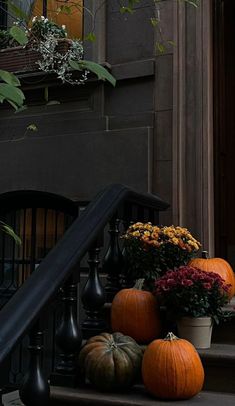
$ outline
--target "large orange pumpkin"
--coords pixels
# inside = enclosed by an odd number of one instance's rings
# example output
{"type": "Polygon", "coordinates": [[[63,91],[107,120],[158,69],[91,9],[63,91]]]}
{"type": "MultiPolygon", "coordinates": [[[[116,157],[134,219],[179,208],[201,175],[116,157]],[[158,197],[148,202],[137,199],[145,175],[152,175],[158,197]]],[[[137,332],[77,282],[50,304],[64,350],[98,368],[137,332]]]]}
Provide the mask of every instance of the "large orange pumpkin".
{"type": "Polygon", "coordinates": [[[231,284],[231,288],[229,290],[229,297],[230,299],[234,296],[235,292],[235,282],[233,269],[227,261],[221,258],[209,258],[207,252],[203,250],[202,254],[202,258],[193,258],[189,263],[190,266],[196,267],[204,271],[209,272],[214,272],[218,274],[224,279],[227,284],[231,284]]]}
{"type": "Polygon", "coordinates": [[[147,348],[145,351],[142,364],[142,377],[147,390],[153,395],[162,399],[189,399],[201,391],[204,381],[204,370],[199,356],[196,350],[192,344],[186,340],[178,338],[171,333],[168,333],[167,337],[163,339],[154,340],[147,348]]]}
{"type": "Polygon", "coordinates": [[[148,343],[159,336],[161,328],[159,309],[156,299],[151,292],[139,289],[137,285],[133,288],[127,289],[123,289],[116,294],[113,300],[111,310],[111,319],[112,331],[118,331],[135,339],[139,343],[148,343]]]}

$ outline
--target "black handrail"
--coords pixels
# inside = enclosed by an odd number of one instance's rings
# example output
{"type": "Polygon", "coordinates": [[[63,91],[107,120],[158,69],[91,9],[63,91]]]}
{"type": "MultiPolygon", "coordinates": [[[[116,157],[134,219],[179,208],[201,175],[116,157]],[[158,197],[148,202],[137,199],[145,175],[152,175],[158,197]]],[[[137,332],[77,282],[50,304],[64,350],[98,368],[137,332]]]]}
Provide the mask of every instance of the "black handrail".
{"type": "Polygon", "coordinates": [[[164,210],[169,206],[155,195],[137,193],[126,186],[117,184],[110,186],[100,193],[97,196],[88,206],[81,215],[66,232],[63,237],[32,274],[4,307],[0,313],[0,363],[2,362],[32,325],[48,302],[54,297],[75,266],[85,254],[92,243],[108,221],[117,210],[121,203],[127,202],[152,209],[159,210],[164,210]]]}

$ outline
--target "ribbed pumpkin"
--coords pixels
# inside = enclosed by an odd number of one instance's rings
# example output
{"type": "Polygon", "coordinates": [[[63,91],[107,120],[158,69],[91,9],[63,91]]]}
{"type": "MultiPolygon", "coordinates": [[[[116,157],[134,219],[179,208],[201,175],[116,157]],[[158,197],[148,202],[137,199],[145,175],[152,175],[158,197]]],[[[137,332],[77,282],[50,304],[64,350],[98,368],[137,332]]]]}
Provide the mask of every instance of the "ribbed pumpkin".
{"type": "Polygon", "coordinates": [[[113,334],[105,333],[90,338],[80,352],[78,363],[80,375],[84,377],[97,389],[101,391],[123,390],[128,388],[133,384],[135,380],[141,373],[141,367],[143,352],[140,346],[132,338],[117,332],[113,334]]]}
{"type": "Polygon", "coordinates": [[[227,284],[231,284],[231,287],[229,291],[229,297],[230,299],[234,296],[235,292],[235,282],[233,269],[227,261],[221,258],[209,258],[208,255],[207,251],[203,251],[202,254],[202,258],[193,258],[189,263],[190,266],[196,267],[204,271],[209,272],[214,272],[218,274],[224,279],[227,284]]]}
{"type": "Polygon", "coordinates": [[[142,280],[139,280],[133,288],[127,289],[123,289],[116,294],[113,300],[111,310],[111,319],[112,331],[118,331],[132,337],[139,343],[148,343],[159,336],[161,329],[161,324],[160,320],[159,309],[156,298],[148,291],[141,290],[142,280]]]}
{"type": "Polygon", "coordinates": [[[201,391],[204,381],[204,370],[199,356],[196,350],[192,344],[186,340],[177,338],[174,334],[169,333],[165,339],[159,339],[152,342],[145,351],[142,366],[142,377],[147,390],[153,395],[161,399],[170,399],[174,400],[181,399],[189,399],[201,391]]]}

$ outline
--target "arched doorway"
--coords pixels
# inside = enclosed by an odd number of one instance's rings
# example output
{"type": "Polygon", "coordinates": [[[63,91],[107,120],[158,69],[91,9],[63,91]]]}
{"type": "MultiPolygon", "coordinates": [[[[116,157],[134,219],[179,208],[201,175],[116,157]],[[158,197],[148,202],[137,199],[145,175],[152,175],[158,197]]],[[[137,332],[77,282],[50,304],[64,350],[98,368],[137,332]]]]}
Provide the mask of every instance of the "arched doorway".
{"type": "MultiPolygon", "coordinates": [[[[53,194],[35,191],[17,191],[0,195],[0,219],[12,227],[20,237],[22,242],[21,245],[16,245],[14,240],[4,233],[0,233],[0,307],[2,307],[17,290],[32,272],[36,271],[37,266],[41,261],[54,246],[74,220],[79,214],[81,207],[72,201],[63,197],[53,194]]],[[[10,385],[17,386],[21,381],[28,367],[28,339],[26,335],[23,341],[16,349],[12,355],[6,360],[5,371],[9,370],[0,381],[0,385],[10,385]]],[[[48,313],[48,325],[46,341],[46,347],[55,348],[53,330],[55,326],[58,308],[54,310],[52,305],[52,309],[48,313]]],[[[47,359],[47,350],[43,361],[45,370],[52,370],[51,360],[47,359]]]]}
{"type": "Polygon", "coordinates": [[[71,201],[60,196],[48,193],[32,191],[18,191],[0,195],[0,219],[7,224],[10,225],[21,238],[21,245],[16,245],[14,240],[2,232],[0,236],[0,306],[2,307],[4,304],[36,268],[41,261],[54,246],[77,216],[78,212],[77,206],[71,201]]]}

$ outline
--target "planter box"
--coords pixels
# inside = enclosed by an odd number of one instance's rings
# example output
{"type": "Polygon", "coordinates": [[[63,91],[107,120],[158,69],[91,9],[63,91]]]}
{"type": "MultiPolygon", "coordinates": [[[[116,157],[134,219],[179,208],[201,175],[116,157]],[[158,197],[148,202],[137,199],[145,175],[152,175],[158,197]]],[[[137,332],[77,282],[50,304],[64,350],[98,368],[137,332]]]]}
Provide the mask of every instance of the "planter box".
{"type": "MultiPolygon", "coordinates": [[[[0,50],[0,69],[7,70],[11,72],[30,72],[38,70],[38,66],[36,62],[42,58],[40,53],[29,48],[24,48],[21,46],[16,47],[4,49],[0,50]]],[[[69,49],[70,44],[70,40],[66,39],[61,39],[58,44],[57,51],[63,54],[69,49]]]]}
{"type": "Polygon", "coordinates": [[[28,49],[23,48],[21,45],[17,47],[0,50],[0,69],[7,70],[11,72],[15,72],[34,71],[38,69],[38,67],[36,63],[41,57],[39,53],[35,51],[28,49]]]}

